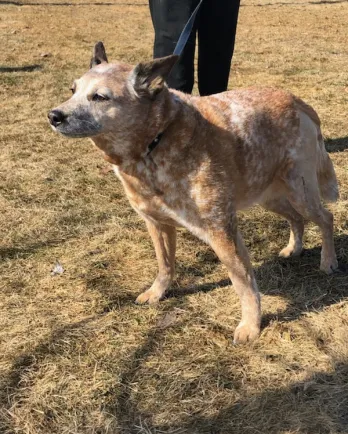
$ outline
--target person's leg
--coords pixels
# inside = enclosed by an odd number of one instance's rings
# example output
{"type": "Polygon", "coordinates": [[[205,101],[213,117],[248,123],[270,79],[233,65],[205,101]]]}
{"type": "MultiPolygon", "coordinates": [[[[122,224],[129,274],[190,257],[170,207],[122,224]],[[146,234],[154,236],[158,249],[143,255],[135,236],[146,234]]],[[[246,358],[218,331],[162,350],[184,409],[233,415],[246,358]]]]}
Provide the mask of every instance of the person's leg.
{"type": "Polygon", "coordinates": [[[221,92],[227,89],[229,75],[234,47],[238,16],[240,0],[204,0],[202,4],[198,24],[198,81],[199,91],[201,96],[208,95],[221,92]]]}
{"type": "MultiPolygon", "coordinates": [[[[154,58],[162,57],[173,54],[176,44],[185,25],[192,13],[198,3],[198,0],[149,0],[151,16],[155,32],[154,51],[154,58]]],[[[167,82],[170,87],[191,94],[194,83],[194,57],[195,49],[196,29],[194,28],[183,52],[179,60],[172,70],[167,82]]]]}

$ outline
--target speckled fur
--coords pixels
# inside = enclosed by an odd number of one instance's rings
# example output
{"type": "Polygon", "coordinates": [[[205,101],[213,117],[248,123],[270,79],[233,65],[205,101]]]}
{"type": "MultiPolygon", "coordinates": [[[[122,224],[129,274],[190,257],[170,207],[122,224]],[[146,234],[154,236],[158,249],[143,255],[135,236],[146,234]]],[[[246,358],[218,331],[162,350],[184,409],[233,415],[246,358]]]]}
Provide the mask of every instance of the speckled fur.
{"type": "MultiPolygon", "coordinates": [[[[72,117],[80,118],[86,110],[100,128],[87,133],[114,166],[115,173],[121,181],[131,205],[144,219],[154,243],[159,266],[159,274],[151,287],[137,298],[137,303],[154,303],[161,299],[171,283],[174,273],[176,227],[184,227],[211,246],[226,267],[241,301],[242,319],[235,333],[234,342],[251,341],[259,335],[261,318],[259,294],[248,255],[238,228],[236,211],[258,204],[285,217],[289,221],[291,230],[289,244],[280,252],[282,256],[299,255],[302,249],[303,219],[309,218],[319,225],[323,235],[321,269],[328,273],[338,267],[333,242],[333,229],[332,214],[320,205],[320,190],[325,199],[337,200],[337,184],[331,161],[323,145],[319,118],[311,107],[287,92],[271,88],[253,88],[231,91],[207,97],[193,97],[167,88],[164,82],[176,58],[170,57],[133,67],[121,64],[108,64],[103,60],[77,81],[76,93],[71,99],[57,108],[68,115],[67,123],[74,124],[72,117]],[[93,104],[89,96],[100,88],[110,90],[112,100],[93,104]],[[149,155],[148,146],[159,133],[164,133],[159,144],[149,155]]],[[[85,128],[82,122],[75,133],[82,136],[85,128]]],[[[69,135],[62,125],[56,128],[62,134],[69,135]]]]}

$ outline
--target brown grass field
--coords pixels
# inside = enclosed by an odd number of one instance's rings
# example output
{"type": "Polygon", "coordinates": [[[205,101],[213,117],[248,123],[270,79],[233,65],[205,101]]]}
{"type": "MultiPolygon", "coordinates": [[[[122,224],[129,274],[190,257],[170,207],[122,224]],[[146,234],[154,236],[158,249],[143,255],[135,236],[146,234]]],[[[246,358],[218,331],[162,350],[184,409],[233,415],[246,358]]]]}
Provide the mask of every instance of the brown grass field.
{"type": "Polygon", "coordinates": [[[276,257],[288,238],[287,222],[256,208],[240,214],[240,225],[253,262],[263,302],[263,329],[260,339],[252,345],[232,346],[232,335],[240,317],[239,303],[225,271],[211,250],[184,230],[179,232],[176,279],[167,299],[155,307],[139,307],[132,303],[141,290],[153,282],[157,269],[154,251],[142,220],[131,209],[115,176],[106,170],[108,166],[88,140],[67,140],[50,131],[45,113],[70,95],[69,85],[88,68],[93,43],[104,40],[109,58],[132,63],[151,58],[153,33],[146,1],[33,0],[20,3],[0,0],[0,113],[0,209],[0,293],[0,432],[27,434],[133,434],[185,433],[190,434],[247,434],[348,433],[348,121],[348,3],[344,1],[248,0],[242,2],[230,88],[252,85],[276,85],[290,90],[314,106],[322,118],[327,147],[334,162],[340,184],[341,200],[330,207],[335,214],[335,241],[341,270],[328,277],[319,271],[321,238],[318,229],[309,223],[306,233],[306,249],[302,257],[286,260],[276,257]],[[51,271],[58,260],[64,268],[64,274],[52,276],[51,271]]]}

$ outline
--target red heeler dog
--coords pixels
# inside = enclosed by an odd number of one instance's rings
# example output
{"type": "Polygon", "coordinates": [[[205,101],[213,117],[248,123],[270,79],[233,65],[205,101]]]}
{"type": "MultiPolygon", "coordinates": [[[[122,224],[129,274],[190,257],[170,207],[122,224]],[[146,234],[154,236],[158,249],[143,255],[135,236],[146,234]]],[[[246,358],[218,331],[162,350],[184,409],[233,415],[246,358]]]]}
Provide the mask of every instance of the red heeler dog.
{"type": "Polygon", "coordinates": [[[279,254],[284,257],[301,254],[305,217],[316,223],[322,232],[321,270],[330,274],[338,267],[333,240],[333,215],[321,205],[321,200],[336,201],[338,197],[338,187],[332,163],[325,149],[317,112],[300,99],[284,91],[271,88],[252,88],[230,91],[206,97],[195,97],[167,88],[165,80],[178,57],[172,55],[133,67],[122,63],[108,64],[103,43],[96,43],[90,70],[73,84],[71,98],[49,113],[49,120],[54,130],[68,137],[90,137],[96,146],[102,150],[107,160],[113,164],[115,173],[121,181],[131,205],[144,219],[154,244],[159,268],[158,276],[150,288],[138,296],[137,303],[157,303],[163,296],[173,280],[176,244],[176,227],[184,227],[211,246],[225,266],[241,301],[242,319],[235,332],[234,342],[241,343],[255,339],[260,333],[260,299],[251,264],[237,224],[237,211],[258,204],[286,218],[290,225],[290,242],[279,254]]]}

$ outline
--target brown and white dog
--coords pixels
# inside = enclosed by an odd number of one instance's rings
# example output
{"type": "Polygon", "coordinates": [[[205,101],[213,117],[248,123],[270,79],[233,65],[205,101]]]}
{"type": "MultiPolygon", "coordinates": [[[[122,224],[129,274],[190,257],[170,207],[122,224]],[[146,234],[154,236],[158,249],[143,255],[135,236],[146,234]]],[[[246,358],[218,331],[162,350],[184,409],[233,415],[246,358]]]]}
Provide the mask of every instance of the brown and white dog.
{"type": "Polygon", "coordinates": [[[312,108],[293,95],[273,88],[236,90],[206,97],[193,97],[167,88],[165,81],[177,58],[172,56],[138,64],[135,68],[121,63],[108,64],[102,42],[95,46],[90,70],[73,84],[73,97],[49,113],[50,122],[54,130],[68,137],[90,137],[114,166],[114,171],[122,183],[131,205],[144,219],[154,244],[159,268],[159,273],[152,286],[137,297],[137,303],[157,303],[163,296],[173,280],[176,244],[176,227],[184,227],[211,246],[225,266],[241,301],[242,319],[235,332],[234,339],[236,343],[251,341],[260,334],[260,299],[251,264],[237,225],[237,211],[258,204],[286,218],[290,224],[290,239],[288,244],[279,254],[285,257],[301,254],[305,217],[314,222],[321,228],[322,237],[321,270],[329,274],[338,267],[333,240],[333,215],[321,205],[321,199],[334,202],[338,197],[338,187],[332,163],[325,149],[318,116],[312,108]]]}

